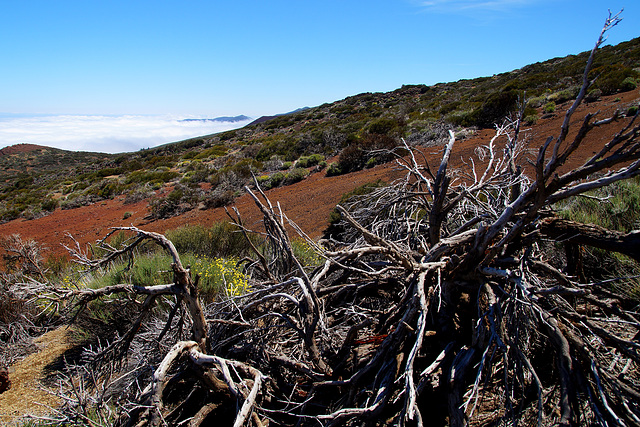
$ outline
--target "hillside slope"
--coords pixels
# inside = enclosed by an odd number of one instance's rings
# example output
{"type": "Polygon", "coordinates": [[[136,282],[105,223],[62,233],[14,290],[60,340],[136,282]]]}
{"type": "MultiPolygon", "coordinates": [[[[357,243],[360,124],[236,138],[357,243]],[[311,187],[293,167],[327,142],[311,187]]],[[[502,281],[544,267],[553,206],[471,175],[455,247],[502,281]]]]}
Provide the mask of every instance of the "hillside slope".
{"type": "MultiPolygon", "coordinates": [[[[82,244],[91,243],[103,236],[109,227],[135,225],[150,231],[162,232],[188,224],[210,225],[227,218],[223,207],[202,210],[194,209],[173,217],[151,221],[147,218],[149,211],[148,200],[144,199],[130,204],[125,204],[126,196],[122,196],[69,210],[56,209],[51,215],[31,220],[18,219],[0,225],[0,236],[18,233],[27,238],[32,238],[46,245],[52,252],[60,255],[66,253],[61,243],[71,243],[66,235],[71,234],[82,244]]],[[[363,184],[379,180],[389,182],[404,175],[398,170],[394,161],[340,176],[326,177],[326,171],[314,173],[304,180],[294,184],[268,190],[267,195],[275,202],[279,202],[287,216],[299,225],[306,233],[315,238],[320,237],[328,224],[329,214],[342,195],[363,184]]],[[[578,119],[588,112],[599,112],[604,117],[640,101],[640,90],[634,90],[622,94],[603,97],[600,101],[582,105],[576,113],[578,119]]],[[[462,162],[472,157],[475,147],[487,144],[495,132],[490,129],[483,129],[457,142],[452,155],[452,161],[455,166],[463,168],[468,167],[462,162]]],[[[532,146],[537,146],[549,136],[555,135],[563,119],[561,111],[525,129],[530,136],[532,146]]],[[[607,135],[602,134],[596,129],[582,147],[571,163],[565,165],[566,170],[571,168],[601,147],[607,135]]],[[[245,195],[236,199],[233,204],[239,210],[250,226],[254,226],[262,217],[249,196],[245,195]]],[[[423,149],[432,168],[437,166],[441,153],[441,147],[437,146],[423,149]]],[[[171,191],[172,183],[161,189],[165,194],[171,191]]],[[[624,125],[629,119],[620,119],[618,126],[624,125]]]]}

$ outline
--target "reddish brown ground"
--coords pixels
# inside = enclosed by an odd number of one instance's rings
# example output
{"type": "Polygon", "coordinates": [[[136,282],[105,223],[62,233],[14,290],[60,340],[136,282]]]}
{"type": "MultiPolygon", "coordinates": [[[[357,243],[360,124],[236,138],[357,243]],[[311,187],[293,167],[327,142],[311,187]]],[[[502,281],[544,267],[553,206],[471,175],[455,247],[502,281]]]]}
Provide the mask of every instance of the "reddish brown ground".
{"type": "MultiPolygon", "coordinates": [[[[135,225],[146,230],[161,232],[187,224],[210,225],[215,222],[227,219],[224,209],[194,210],[177,217],[150,222],[143,219],[147,214],[147,202],[143,201],[132,205],[123,205],[123,196],[113,200],[105,201],[92,205],[64,211],[58,209],[50,215],[36,220],[17,220],[0,225],[0,236],[18,233],[24,238],[32,238],[44,244],[54,253],[67,253],[60,243],[73,243],[66,235],[71,234],[83,245],[103,237],[110,227],[135,225]],[[132,215],[124,220],[126,211],[132,215]]],[[[271,190],[266,192],[273,203],[279,202],[285,214],[312,237],[318,238],[326,227],[329,214],[342,195],[360,185],[379,179],[387,182],[403,175],[392,163],[337,177],[325,177],[324,172],[316,173],[305,180],[296,184],[271,190]]],[[[581,105],[574,116],[573,124],[574,132],[586,113],[600,111],[599,118],[609,117],[617,108],[626,112],[630,103],[639,101],[640,91],[635,91],[604,98],[599,102],[581,105]]],[[[573,168],[586,158],[596,152],[609,137],[630,120],[626,118],[610,126],[595,129],[565,168],[573,168]]],[[[557,136],[564,116],[563,108],[569,108],[567,104],[558,107],[555,117],[541,120],[527,132],[534,159],[540,145],[550,136],[557,136]]],[[[456,142],[451,159],[453,165],[464,167],[462,160],[472,157],[474,148],[487,143],[495,132],[486,128],[467,138],[456,142]]],[[[255,205],[247,194],[235,200],[235,204],[249,228],[256,225],[262,219],[255,205]]],[[[440,157],[440,146],[426,150],[432,169],[437,169],[440,157]]]]}

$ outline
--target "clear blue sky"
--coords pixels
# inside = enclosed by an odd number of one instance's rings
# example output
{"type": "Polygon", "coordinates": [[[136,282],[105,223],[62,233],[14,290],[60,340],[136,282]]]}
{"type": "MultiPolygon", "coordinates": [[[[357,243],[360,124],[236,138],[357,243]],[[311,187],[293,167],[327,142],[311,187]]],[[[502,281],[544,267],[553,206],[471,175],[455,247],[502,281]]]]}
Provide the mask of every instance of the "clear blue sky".
{"type": "Polygon", "coordinates": [[[591,49],[609,11],[624,9],[623,22],[610,32],[609,43],[613,44],[640,36],[640,2],[636,0],[489,0],[485,1],[449,0],[322,0],[145,1],[135,0],[0,0],[0,112],[34,114],[169,114],[208,117],[243,114],[256,117],[334,101],[359,93],[394,90],[404,84],[428,84],[489,75],[515,69],[531,63],[591,49]]]}

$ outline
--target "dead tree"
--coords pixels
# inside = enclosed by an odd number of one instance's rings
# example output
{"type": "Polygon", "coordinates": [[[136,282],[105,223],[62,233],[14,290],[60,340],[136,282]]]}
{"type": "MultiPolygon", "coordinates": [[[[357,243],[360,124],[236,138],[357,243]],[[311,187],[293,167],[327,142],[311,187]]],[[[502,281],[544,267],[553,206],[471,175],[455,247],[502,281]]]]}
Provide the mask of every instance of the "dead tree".
{"type": "MultiPolygon", "coordinates": [[[[255,246],[255,260],[244,260],[252,280],[251,293],[225,298],[205,308],[198,300],[196,278],[182,265],[173,245],[164,236],[128,227],[135,237],[122,248],[110,248],[107,256],[96,262],[75,249],[76,258],[93,267],[130,252],[145,239],[159,243],[173,258],[174,283],[160,286],[117,285],[100,289],[55,290],[57,298],[74,298],[81,306],[94,299],[115,294],[140,296],[138,317],[127,334],[94,354],[96,360],[113,360],[157,346],[178,324],[191,326],[188,334],[178,335],[166,352],[146,359],[147,381],[116,425],[201,425],[215,420],[234,425],[472,425],[523,424],[527,425],[640,424],[639,317],[637,302],[600,283],[581,283],[544,259],[546,243],[571,230],[580,245],[602,240],[586,226],[552,221],[553,205],[559,201],[640,174],[639,118],[585,116],[574,137],[569,138],[570,121],[592,83],[588,78],[593,60],[607,30],[618,23],[618,15],[609,17],[586,65],[581,91],[566,115],[558,136],[544,141],[531,165],[524,160],[526,144],[517,119],[497,127],[495,138],[480,151],[483,158],[471,160],[467,171],[452,173],[449,159],[456,140],[452,131],[435,174],[416,149],[405,145],[408,155],[397,160],[407,177],[339,209],[349,232],[325,248],[310,240],[326,262],[311,270],[295,258],[288,232],[293,228],[304,235],[264,193],[247,189],[264,215],[263,246],[255,246]],[[595,127],[611,128],[617,122],[621,127],[599,151],[572,171],[561,173],[559,168],[575,155],[595,127]],[[174,298],[161,319],[151,314],[160,297],[174,298]]],[[[637,253],[636,233],[616,236],[608,249],[637,253]]],[[[251,233],[236,210],[230,217],[243,233],[251,233]]]]}

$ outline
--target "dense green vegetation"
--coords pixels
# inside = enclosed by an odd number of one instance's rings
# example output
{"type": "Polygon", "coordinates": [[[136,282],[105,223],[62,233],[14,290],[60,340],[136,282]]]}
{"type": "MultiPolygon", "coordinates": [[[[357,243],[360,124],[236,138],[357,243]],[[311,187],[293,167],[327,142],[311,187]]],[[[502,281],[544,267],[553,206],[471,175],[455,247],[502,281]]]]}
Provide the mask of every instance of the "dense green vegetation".
{"type": "MultiPolygon", "coordinates": [[[[621,181],[598,190],[586,195],[569,199],[556,207],[559,214],[564,218],[587,224],[593,224],[611,230],[627,233],[640,228],[640,179],[637,177],[632,179],[621,181]]],[[[584,255],[589,259],[584,266],[591,266],[590,275],[605,280],[616,277],[624,279],[616,281],[612,284],[618,291],[636,299],[640,299],[640,265],[635,261],[620,253],[589,247],[583,247],[584,255]]]]}
{"type": "MultiPolygon", "coordinates": [[[[363,93],[334,102],[255,122],[241,129],[191,139],[133,153],[118,155],[73,152],[44,148],[26,153],[0,156],[0,222],[20,217],[35,218],[60,207],[68,209],[121,195],[131,202],[152,197],[162,186],[173,185],[175,189],[163,198],[152,198],[151,213],[156,218],[174,215],[202,204],[206,207],[225,206],[240,194],[244,185],[252,183],[252,173],[266,189],[296,182],[327,166],[327,175],[342,174],[388,161],[390,157],[385,151],[397,146],[401,137],[409,143],[438,144],[450,127],[488,127],[509,114],[526,99],[525,123],[532,124],[576,97],[588,52],[528,65],[521,69],[490,76],[433,85],[407,85],[388,93],[363,93]],[[329,165],[325,159],[336,157],[329,165]]],[[[604,96],[637,89],[640,78],[640,38],[616,45],[603,47],[596,58],[591,77],[598,77],[587,98],[592,101],[604,96]]],[[[629,115],[638,106],[622,106],[629,115]]]]}

